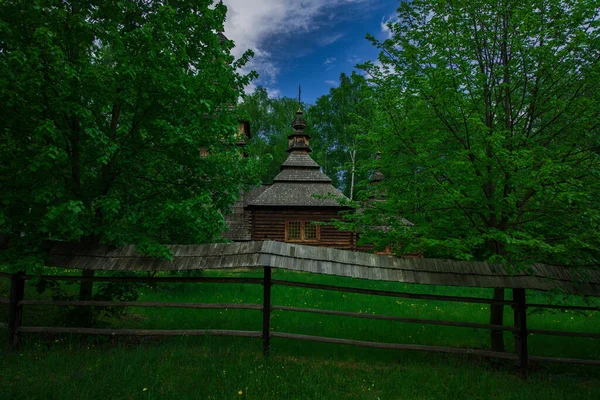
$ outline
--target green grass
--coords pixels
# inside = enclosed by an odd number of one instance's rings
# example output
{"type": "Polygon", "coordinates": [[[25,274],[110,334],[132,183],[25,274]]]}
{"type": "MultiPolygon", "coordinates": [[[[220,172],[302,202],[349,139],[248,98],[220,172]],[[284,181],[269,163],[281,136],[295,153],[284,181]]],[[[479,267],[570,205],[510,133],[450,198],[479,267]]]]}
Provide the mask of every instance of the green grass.
{"type": "MultiPolygon", "coordinates": [[[[518,379],[513,363],[472,357],[405,351],[393,351],[279,339],[273,339],[270,358],[263,359],[260,340],[249,338],[118,338],[26,335],[18,353],[8,354],[6,350],[6,330],[0,329],[0,399],[50,399],[163,398],[194,399],[202,398],[305,399],[345,398],[368,399],[428,399],[449,398],[482,399],[600,399],[600,372],[599,368],[533,363],[528,381],[518,379]]],[[[489,348],[489,334],[484,330],[274,311],[271,326],[276,331],[372,341],[480,348],[489,348]]],[[[279,286],[273,286],[273,304],[423,318],[488,323],[489,305],[382,297],[279,286]]],[[[163,329],[203,329],[210,328],[260,330],[262,321],[260,310],[205,310],[128,308],[122,319],[105,321],[118,328],[163,329]]],[[[155,289],[143,287],[140,301],[161,301],[243,303],[262,303],[262,288],[259,284],[161,284],[155,289]]],[[[486,289],[443,287],[368,281],[274,270],[274,278],[337,285],[410,292],[489,297],[492,291],[486,289]]],[[[600,359],[600,340],[534,335],[529,340],[530,354],[566,357],[600,359]]],[[[593,332],[600,331],[600,313],[542,312],[530,311],[528,318],[529,328],[593,332]]],[[[62,324],[57,307],[25,306],[24,325],[53,326],[62,324]]],[[[208,276],[261,276],[261,272],[206,272],[208,276]]],[[[547,293],[527,292],[530,303],[548,303],[547,293]]],[[[28,299],[44,297],[28,286],[25,293],[28,299]]],[[[0,298],[7,295],[7,281],[0,279],[0,298]]],[[[512,325],[512,311],[507,307],[504,323],[512,325]]],[[[567,298],[566,304],[584,304],[580,298],[567,298]]],[[[507,333],[505,339],[508,349],[512,349],[512,336],[507,333]]],[[[0,321],[6,321],[5,307],[0,310],[0,321]]]]}

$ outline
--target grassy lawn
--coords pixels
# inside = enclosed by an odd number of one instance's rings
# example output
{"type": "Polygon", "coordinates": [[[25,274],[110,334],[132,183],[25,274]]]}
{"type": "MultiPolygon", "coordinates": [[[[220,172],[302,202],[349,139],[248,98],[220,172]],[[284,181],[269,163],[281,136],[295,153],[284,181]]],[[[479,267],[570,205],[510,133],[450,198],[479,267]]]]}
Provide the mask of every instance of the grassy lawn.
{"type": "MultiPolygon", "coordinates": [[[[26,335],[19,353],[7,354],[6,349],[6,329],[3,325],[0,330],[0,399],[71,399],[144,398],[287,399],[361,398],[370,399],[489,399],[600,399],[600,372],[599,368],[534,363],[528,381],[519,380],[512,363],[466,356],[372,349],[273,338],[270,358],[263,359],[260,340],[249,338],[123,338],[26,335]]],[[[271,326],[276,331],[372,341],[480,348],[489,348],[489,334],[484,330],[371,320],[280,311],[273,311],[271,326]]],[[[273,286],[272,304],[424,318],[488,323],[489,305],[392,298],[278,286],[273,286]]],[[[114,328],[167,329],[203,329],[208,328],[261,330],[261,312],[252,310],[207,310],[132,308],[120,318],[103,321],[114,328]]],[[[154,288],[143,286],[139,301],[219,302],[224,303],[262,303],[261,285],[195,283],[191,284],[159,284],[154,288]]],[[[386,290],[468,296],[491,297],[491,290],[402,284],[280,271],[275,271],[272,278],[386,290]]],[[[600,359],[600,340],[534,335],[529,340],[530,354],[537,355],[600,359]]],[[[593,332],[600,332],[600,313],[533,310],[528,313],[529,328],[593,332]]],[[[57,307],[25,306],[24,326],[61,326],[64,322],[57,307]]],[[[205,272],[209,276],[261,276],[261,272],[216,272],[205,272]]],[[[527,302],[545,303],[550,300],[545,293],[530,291],[527,302]]],[[[43,298],[48,294],[39,295],[28,283],[26,299],[43,298]]],[[[0,297],[7,297],[8,282],[4,278],[0,282],[0,297]]],[[[565,304],[584,304],[581,298],[562,299],[565,304]]],[[[504,323],[512,325],[512,311],[507,306],[504,323]]],[[[0,321],[6,321],[6,305],[0,308],[0,321]]],[[[512,336],[506,332],[507,349],[512,350],[512,336]]],[[[76,291],[73,284],[67,290],[76,291]]]]}

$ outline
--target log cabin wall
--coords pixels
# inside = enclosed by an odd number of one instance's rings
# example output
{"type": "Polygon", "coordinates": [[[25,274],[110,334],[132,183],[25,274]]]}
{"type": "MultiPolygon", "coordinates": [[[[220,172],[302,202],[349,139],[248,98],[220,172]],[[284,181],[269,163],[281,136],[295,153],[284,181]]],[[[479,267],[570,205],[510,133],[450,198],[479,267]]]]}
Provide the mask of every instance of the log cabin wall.
{"type": "Polygon", "coordinates": [[[290,221],[298,221],[306,223],[315,222],[328,222],[334,219],[340,218],[338,214],[340,208],[272,208],[262,207],[259,209],[251,209],[251,222],[252,240],[257,241],[268,240],[304,244],[321,247],[327,247],[346,250],[352,250],[354,245],[353,234],[347,231],[341,231],[332,226],[318,225],[319,234],[317,240],[295,240],[286,238],[286,223],[290,221]]]}

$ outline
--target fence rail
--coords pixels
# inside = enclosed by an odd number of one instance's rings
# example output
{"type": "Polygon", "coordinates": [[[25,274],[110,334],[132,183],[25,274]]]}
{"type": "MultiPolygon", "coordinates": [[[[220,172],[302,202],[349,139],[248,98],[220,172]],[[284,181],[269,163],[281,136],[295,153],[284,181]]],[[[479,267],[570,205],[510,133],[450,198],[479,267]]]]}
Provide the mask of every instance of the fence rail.
{"type": "Polygon", "coordinates": [[[272,283],[278,285],[308,288],[344,292],[348,293],[367,294],[394,297],[415,299],[424,300],[430,300],[449,301],[469,303],[494,304],[512,306],[517,304],[513,301],[505,301],[474,297],[449,296],[425,294],[396,292],[357,288],[336,286],[299,282],[295,282],[279,280],[273,280],[272,283]]]}
{"type": "Polygon", "coordinates": [[[600,338],[600,333],[574,332],[528,329],[526,309],[535,307],[565,310],[599,311],[599,307],[586,307],[543,304],[527,304],[525,289],[513,289],[513,300],[501,301],[484,298],[407,293],[279,280],[271,279],[271,267],[263,267],[263,278],[156,277],[126,277],[40,276],[44,279],[62,281],[133,282],[235,283],[258,284],[263,285],[263,304],[194,303],[176,302],[98,301],[70,301],[24,300],[25,282],[36,276],[20,274],[8,275],[0,272],[0,277],[11,278],[10,299],[0,299],[0,303],[9,305],[8,321],[9,347],[12,351],[18,346],[20,335],[28,333],[106,335],[117,336],[228,336],[262,338],[264,355],[269,354],[271,338],[289,339],[387,349],[424,351],[472,355],[497,358],[516,361],[521,375],[525,377],[529,361],[567,363],[600,366],[599,360],[530,356],[527,348],[528,336],[532,334],[590,338],[600,338]],[[374,342],[271,331],[270,324],[272,310],[288,312],[296,312],[390,321],[470,328],[512,332],[515,340],[514,353],[475,349],[422,345],[374,342]],[[110,307],[155,307],[201,309],[241,309],[262,311],[262,331],[210,329],[199,330],[125,329],[68,328],[33,326],[22,326],[23,306],[43,306],[110,307]],[[456,321],[434,320],[300,307],[273,305],[271,301],[271,286],[283,286],[402,298],[470,303],[495,304],[510,306],[514,309],[514,326],[498,325],[456,321]]]}
{"type": "Polygon", "coordinates": [[[190,303],[168,302],[148,302],[126,301],[49,301],[27,300],[19,301],[19,305],[43,305],[66,306],[92,306],[115,307],[153,307],[158,308],[162,307],[169,308],[211,309],[243,309],[262,310],[263,306],[259,304],[218,303],[190,303]]]}
{"type": "Polygon", "coordinates": [[[113,336],[228,336],[251,337],[262,337],[262,331],[221,330],[214,329],[200,330],[192,330],[188,329],[184,330],[140,329],[107,329],[85,328],[39,327],[20,327],[16,330],[20,333],[28,333],[77,334],[108,335],[113,336]]]}

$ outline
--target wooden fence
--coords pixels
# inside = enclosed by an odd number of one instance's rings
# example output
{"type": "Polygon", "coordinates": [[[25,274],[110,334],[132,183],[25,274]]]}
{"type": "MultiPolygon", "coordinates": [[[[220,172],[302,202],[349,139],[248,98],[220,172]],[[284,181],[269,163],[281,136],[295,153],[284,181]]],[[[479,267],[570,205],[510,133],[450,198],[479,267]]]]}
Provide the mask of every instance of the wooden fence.
{"type": "Polygon", "coordinates": [[[500,301],[486,298],[407,293],[356,288],[278,280],[271,279],[271,267],[263,267],[263,278],[160,277],[93,277],[71,276],[40,276],[44,279],[58,281],[133,282],[155,283],[160,282],[193,282],[262,284],[263,288],[263,304],[213,304],[166,302],[142,302],[25,300],[24,295],[25,282],[35,276],[20,274],[11,275],[0,273],[0,277],[11,279],[10,299],[0,299],[0,304],[8,304],[8,346],[12,351],[18,346],[20,334],[29,333],[72,334],[151,336],[229,336],[262,338],[264,355],[269,354],[271,338],[280,338],[388,349],[424,351],[475,355],[516,361],[520,374],[525,377],[529,361],[571,363],[600,366],[600,360],[592,360],[535,356],[528,354],[528,335],[535,334],[590,338],[600,338],[600,334],[592,333],[528,329],[526,309],[535,307],[567,310],[600,311],[599,307],[564,306],[545,304],[526,304],[526,289],[513,289],[513,300],[500,301]],[[422,345],[373,342],[271,331],[270,316],[272,310],[309,313],[401,322],[458,327],[465,327],[496,331],[513,332],[515,353],[475,349],[422,345]],[[262,331],[252,331],[211,329],[201,330],[162,330],[73,328],[22,326],[23,305],[81,306],[162,307],[197,309],[241,309],[262,311],[262,331]],[[498,304],[512,307],[514,311],[514,326],[400,317],[287,306],[273,305],[271,301],[271,287],[276,285],[392,297],[469,303],[498,304]]]}

